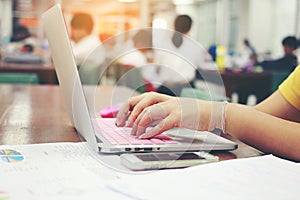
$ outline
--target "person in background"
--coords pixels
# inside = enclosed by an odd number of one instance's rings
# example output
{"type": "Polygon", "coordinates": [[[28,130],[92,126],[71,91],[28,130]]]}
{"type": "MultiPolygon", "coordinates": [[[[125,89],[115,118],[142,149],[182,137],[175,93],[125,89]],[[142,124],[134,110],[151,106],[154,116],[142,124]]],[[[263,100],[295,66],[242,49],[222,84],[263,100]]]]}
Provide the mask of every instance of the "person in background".
{"type": "Polygon", "coordinates": [[[132,38],[132,47],[129,46],[126,50],[126,51],[130,51],[129,53],[123,56],[118,60],[121,64],[126,65],[130,65],[134,67],[140,67],[147,64],[147,63],[152,62],[150,59],[149,55],[151,55],[152,49],[152,36],[151,29],[144,29],[137,31],[132,38]]]}
{"type": "Polygon", "coordinates": [[[25,44],[21,47],[20,52],[25,53],[33,53],[34,51],[34,47],[30,44],[25,44]]]}
{"type": "Polygon", "coordinates": [[[264,61],[257,64],[262,66],[264,70],[271,71],[276,71],[289,72],[289,73],[293,71],[298,64],[298,62],[296,54],[296,50],[298,47],[298,41],[296,37],[292,36],[287,36],[289,37],[285,37],[282,41],[282,44],[284,52],[284,56],[283,57],[276,60],[270,60],[264,61]]]}
{"type": "MultiPolygon", "coordinates": [[[[135,79],[137,78],[139,72],[143,79],[142,81],[135,80],[136,84],[132,84],[134,85],[138,84],[145,88],[143,90],[137,90],[142,92],[149,91],[155,91],[156,89],[161,83],[160,77],[157,68],[157,66],[153,64],[152,33],[152,29],[141,29],[133,36],[132,40],[133,46],[132,48],[128,47],[129,53],[122,56],[117,60],[121,64],[122,68],[129,68],[125,71],[131,71],[132,74],[135,73],[135,79]]],[[[125,76],[130,76],[130,72],[129,74],[124,73],[123,79],[129,79],[125,76]]],[[[131,80],[134,80],[132,76],[131,80]]],[[[138,88],[133,88],[136,89],[138,88]]]]}
{"type": "Polygon", "coordinates": [[[73,50],[77,66],[78,65],[79,66],[87,59],[96,63],[100,64],[104,62],[105,58],[105,52],[103,47],[101,47],[102,43],[97,35],[92,34],[92,32],[94,28],[94,22],[91,15],[86,13],[76,13],[73,17],[71,21],[71,35],[70,37],[73,43],[73,50]],[[98,56],[95,56],[91,55],[91,54],[96,48],[98,52],[99,50],[98,56]]]}
{"type": "Polygon", "coordinates": [[[236,71],[252,71],[254,67],[257,63],[257,55],[255,49],[251,44],[248,39],[244,39],[243,42],[243,48],[237,53],[233,53],[230,58],[231,58],[230,61],[231,70],[236,71]]]}
{"type": "Polygon", "coordinates": [[[94,22],[91,15],[86,13],[76,13],[73,17],[71,21],[71,35],[70,37],[72,41],[72,47],[76,63],[79,68],[79,72],[82,84],[98,84],[100,80],[102,72],[102,65],[105,61],[106,56],[104,47],[103,47],[98,35],[92,34],[94,27],[94,22]]]}
{"type": "MultiPolygon", "coordinates": [[[[201,67],[204,62],[204,52],[199,51],[199,45],[194,41],[188,37],[193,22],[191,17],[187,15],[180,15],[176,17],[174,24],[174,31],[172,37],[170,38],[167,37],[162,39],[154,44],[155,48],[155,63],[161,66],[160,69],[160,75],[163,82],[162,86],[157,89],[157,92],[161,93],[175,96],[179,96],[183,88],[188,87],[193,87],[193,82],[196,76],[196,69],[201,67]],[[168,51],[161,51],[158,49],[165,49],[168,51]]],[[[156,34],[154,40],[163,36],[156,34]]]]}
{"type": "Polygon", "coordinates": [[[14,27],[14,32],[11,38],[11,42],[19,42],[24,40],[30,37],[31,37],[31,35],[27,27],[20,25],[16,25],[18,26],[14,27]]]}
{"type": "Polygon", "coordinates": [[[19,25],[14,28],[14,32],[11,38],[11,41],[7,47],[6,51],[8,52],[6,53],[34,53],[36,49],[37,45],[37,41],[32,35],[26,26],[19,25]]]}
{"type": "Polygon", "coordinates": [[[281,157],[293,160],[300,161],[300,64],[292,73],[279,87],[279,89],[266,99],[254,107],[231,103],[206,101],[190,98],[173,97],[166,95],[153,92],[130,98],[128,102],[124,104],[117,115],[116,124],[119,127],[125,126],[132,127],[131,134],[139,138],[150,138],[172,128],[181,127],[204,131],[210,131],[215,129],[219,129],[256,148],[266,153],[271,153],[281,157]],[[152,125],[153,129],[146,129],[152,125]]]}
{"type": "Polygon", "coordinates": [[[17,63],[38,64],[44,64],[43,55],[44,51],[40,48],[39,41],[33,34],[31,34],[28,28],[22,25],[16,25],[16,27],[14,27],[14,31],[9,44],[5,45],[5,48],[3,52],[2,59],[4,62],[11,63],[17,63]]]}
{"type": "Polygon", "coordinates": [[[255,49],[249,41],[248,39],[244,39],[244,41],[243,41],[246,53],[248,56],[248,58],[253,65],[257,63],[257,56],[256,51],[255,49]]]}

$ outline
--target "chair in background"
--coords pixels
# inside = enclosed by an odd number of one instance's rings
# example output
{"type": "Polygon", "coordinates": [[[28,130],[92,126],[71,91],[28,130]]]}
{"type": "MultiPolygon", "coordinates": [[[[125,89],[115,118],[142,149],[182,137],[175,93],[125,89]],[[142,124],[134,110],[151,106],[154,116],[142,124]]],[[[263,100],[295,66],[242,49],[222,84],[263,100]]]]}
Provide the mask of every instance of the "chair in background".
{"type": "Polygon", "coordinates": [[[140,93],[144,93],[146,91],[145,86],[146,83],[145,83],[144,79],[140,70],[140,68],[132,67],[128,68],[124,68],[122,72],[123,72],[119,79],[117,81],[117,85],[122,85],[130,88],[135,90],[140,93]]]}
{"type": "Polygon", "coordinates": [[[78,67],[79,77],[80,75],[81,83],[84,85],[97,85],[99,84],[104,67],[101,65],[95,65],[88,63],[84,63],[82,66],[78,67]]]}
{"type": "Polygon", "coordinates": [[[36,74],[32,73],[0,73],[0,83],[15,84],[38,84],[39,82],[38,76],[36,74]]]}
{"type": "Polygon", "coordinates": [[[272,72],[272,92],[276,91],[277,90],[279,85],[288,77],[290,73],[288,72],[272,72]]]}

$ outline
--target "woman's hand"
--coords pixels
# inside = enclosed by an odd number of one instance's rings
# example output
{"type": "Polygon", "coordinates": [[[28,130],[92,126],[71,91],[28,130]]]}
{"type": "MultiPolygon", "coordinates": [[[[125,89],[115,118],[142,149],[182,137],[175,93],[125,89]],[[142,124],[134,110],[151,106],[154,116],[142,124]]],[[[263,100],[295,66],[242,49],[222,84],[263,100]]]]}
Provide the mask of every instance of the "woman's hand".
{"type": "Polygon", "coordinates": [[[131,98],[128,103],[124,105],[118,114],[116,122],[117,126],[124,126],[127,118],[126,126],[132,127],[132,134],[140,138],[149,138],[158,135],[167,130],[176,127],[183,127],[191,129],[202,130],[207,130],[210,119],[210,103],[194,99],[172,97],[165,95],[155,93],[146,93],[142,95],[135,97],[131,98]],[[200,112],[200,105],[207,107],[200,112]],[[148,129],[146,128],[153,126],[153,128],[148,129]],[[204,115],[202,116],[200,122],[200,115],[204,115]]]}
{"type": "Polygon", "coordinates": [[[119,126],[126,126],[131,127],[138,116],[146,107],[162,102],[164,102],[170,99],[175,98],[173,97],[153,92],[148,92],[150,93],[145,93],[141,95],[130,98],[128,102],[124,104],[118,113],[116,121],[116,125],[119,126]]]}

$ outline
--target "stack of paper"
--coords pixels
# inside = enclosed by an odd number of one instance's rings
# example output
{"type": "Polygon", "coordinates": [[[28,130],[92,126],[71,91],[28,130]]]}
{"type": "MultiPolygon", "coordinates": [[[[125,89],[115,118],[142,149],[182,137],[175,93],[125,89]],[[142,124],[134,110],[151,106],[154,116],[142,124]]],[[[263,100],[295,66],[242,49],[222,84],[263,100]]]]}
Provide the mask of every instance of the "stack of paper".
{"type": "MultiPolygon", "coordinates": [[[[64,200],[91,199],[194,199],[220,199],[224,200],[245,199],[265,199],[280,200],[299,199],[300,193],[299,187],[300,179],[300,164],[280,159],[271,155],[252,158],[230,160],[196,166],[184,169],[152,171],[137,173],[121,173],[102,164],[103,156],[89,151],[86,143],[53,143],[51,144],[0,146],[0,200],[11,200],[60,199],[64,200]]],[[[118,163],[117,157],[112,157],[114,161],[118,163]]]]}
{"type": "Polygon", "coordinates": [[[110,187],[123,193],[135,196],[142,199],[218,199],[227,200],[241,199],[245,200],[262,199],[282,200],[295,199],[299,199],[300,195],[299,185],[300,181],[300,165],[295,163],[280,159],[271,155],[266,156],[226,161],[197,166],[180,170],[166,170],[151,172],[141,175],[123,175],[121,179],[110,183],[110,187]]]}

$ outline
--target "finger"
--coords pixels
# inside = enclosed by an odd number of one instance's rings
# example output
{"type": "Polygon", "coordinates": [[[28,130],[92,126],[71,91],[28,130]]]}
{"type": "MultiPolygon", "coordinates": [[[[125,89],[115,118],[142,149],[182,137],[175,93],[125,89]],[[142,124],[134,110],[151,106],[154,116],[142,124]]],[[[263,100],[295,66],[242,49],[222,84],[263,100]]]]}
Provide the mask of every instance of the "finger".
{"type": "Polygon", "coordinates": [[[138,136],[142,134],[145,130],[145,129],[153,124],[153,122],[160,120],[161,120],[167,116],[167,112],[166,112],[164,107],[168,105],[164,102],[162,103],[156,104],[148,107],[143,110],[134,122],[132,131],[132,135],[136,135],[138,136]]]}
{"type": "Polygon", "coordinates": [[[148,127],[153,127],[157,125],[161,120],[155,120],[153,121],[152,121],[151,125],[148,127]]]}
{"type": "Polygon", "coordinates": [[[160,120],[162,120],[167,117],[168,113],[166,111],[163,106],[164,104],[165,103],[161,103],[150,107],[146,108],[140,115],[137,119],[135,123],[136,129],[135,129],[133,134],[134,134],[138,137],[145,132],[146,128],[147,128],[153,124],[153,122],[160,120]]]}
{"type": "Polygon", "coordinates": [[[167,118],[161,121],[155,126],[151,129],[138,137],[140,139],[145,139],[153,137],[162,133],[167,130],[171,129],[175,127],[177,127],[176,124],[176,122],[172,116],[168,116],[167,118]]]}
{"type": "Polygon", "coordinates": [[[120,127],[125,126],[125,123],[129,115],[129,113],[130,105],[128,103],[124,103],[124,104],[121,108],[117,114],[115,123],[116,125],[116,126],[120,127]]]}
{"type": "Polygon", "coordinates": [[[128,120],[126,126],[131,127],[139,115],[144,109],[145,108],[151,105],[155,104],[159,102],[166,101],[171,98],[170,96],[156,93],[152,92],[148,92],[150,93],[145,93],[141,95],[133,97],[129,99],[128,103],[123,106],[118,113],[116,121],[116,125],[119,126],[124,126],[126,122],[126,120],[128,120]]]}
{"type": "Polygon", "coordinates": [[[132,130],[132,134],[137,136],[138,137],[145,132],[146,128],[150,126],[152,123],[152,119],[149,112],[150,108],[146,108],[139,116],[136,121],[135,120],[134,126],[132,130]]]}
{"type": "Polygon", "coordinates": [[[151,107],[148,107],[144,109],[134,122],[132,126],[131,134],[133,135],[137,135],[136,134],[139,128],[140,129],[142,128],[140,127],[139,127],[139,123],[140,119],[146,117],[144,116],[148,115],[147,113],[150,108],[151,107]]]}
{"type": "Polygon", "coordinates": [[[141,134],[144,133],[147,128],[156,126],[161,120],[161,119],[159,120],[155,120],[148,123],[150,124],[145,124],[142,126],[137,126],[135,122],[134,125],[132,127],[131,135],[136,135],[137,133],[138,132],[141,134]],[[141,129],[143,126],[144,128],[144,130],[141,129]],[[139,130],[138,129],[140,129],[142,130],[137,131],[139,130]]]}
{"type": "Polygon", "coordinates": [[[149,94],[145,94],[144,98],[140,100],[140,101],[136,103],[131,112],[128,118],[128,126],[133,126],[134,124],[134,123],[138,117],[143,111],[146,108],[152,105],[157,103],[157,101],[152,93],[147,93],[149,94]]]}
{"type": "Polygon", "coordinates": [[[140,96],[133,97],[129,99],[127,103],[124,103],[124,104],[119,111],[116,117],[116,125],[119,126],[125,126],[126,121],[130,113],[130,112],[137,102],[138,102],[143,98],[142,95],[138,95],[140,96]]]}

